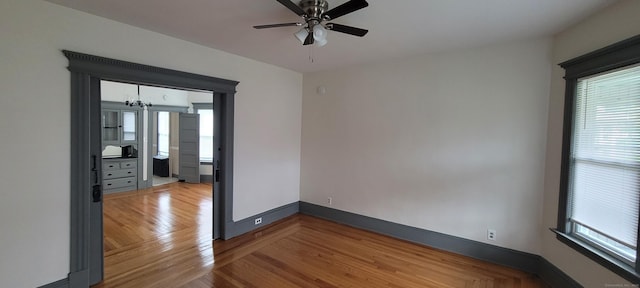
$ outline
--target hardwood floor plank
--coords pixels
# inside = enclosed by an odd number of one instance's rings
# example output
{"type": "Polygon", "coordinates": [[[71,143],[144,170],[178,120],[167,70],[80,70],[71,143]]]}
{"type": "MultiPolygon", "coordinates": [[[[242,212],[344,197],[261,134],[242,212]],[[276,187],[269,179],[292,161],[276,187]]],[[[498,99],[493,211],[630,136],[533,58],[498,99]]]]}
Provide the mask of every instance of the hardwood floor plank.
{"type": "Polygon", "coordinates": [[[535,276],[510,268],[462,256],[309,216],[294,215],[258,230],[227,241],[212,241],[212,198],[211,185],[200,184],[174,183],[140,191],[107,195],[104,202],[105,252],[105,280],[94,287],[180,287],[193,288],[216,287],[306,287],[330,288],[339,287],[485,287],[539,288],[547,286],[535,276]]]}

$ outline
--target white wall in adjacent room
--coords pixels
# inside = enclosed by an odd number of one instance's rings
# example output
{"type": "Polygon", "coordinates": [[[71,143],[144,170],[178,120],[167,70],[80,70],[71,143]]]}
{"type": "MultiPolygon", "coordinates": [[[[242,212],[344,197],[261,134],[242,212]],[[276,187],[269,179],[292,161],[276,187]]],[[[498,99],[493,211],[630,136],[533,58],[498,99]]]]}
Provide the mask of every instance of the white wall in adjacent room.
{"type": "Polygon", "coordinates": [[[189,103],[212,103],[213,101],[213,93],[209,92],[188,91],[187,90],[188,99],[189,103]]]}
{"type": "Polygon", "coordinates": [[[189,106],[188,96],[189,92],[185,90],[150,86],[144,85],[140,85],[103,80],[101,83],[101,97],[102,101],[120,102],[124,103],[126,101],[136,101],[139,99],[145,103],[150,103],[154,105],[176,106],[185,107],[189,106]],[[138,85],[140,89],[138,93],[138,85]]]}

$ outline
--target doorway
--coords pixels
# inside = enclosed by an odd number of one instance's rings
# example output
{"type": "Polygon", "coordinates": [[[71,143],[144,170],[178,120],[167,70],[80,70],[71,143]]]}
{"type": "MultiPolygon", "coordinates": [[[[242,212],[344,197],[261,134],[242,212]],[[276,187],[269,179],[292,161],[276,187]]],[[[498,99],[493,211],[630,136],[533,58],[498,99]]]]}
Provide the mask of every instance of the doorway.
{"type": "Polygon", "coordinates": [[[152,182],[150,186],[158,186],[172,183],[178,181],[179,168],[177,167],[179,151],[178,133],[177,132],[179,125],[177,112],[161,111],[154,111],[150,113],[151,121],[151,143],[150,147],[152,157],[151,166],[152,176],[148,179],[152,182]]]}
{"type": "Polygon", "coordinates": [[[68,68],[71,73],[71,209],[71,231],[69,287],[86,287],[100,281],[103,275],[102,252],[102,190],[100,177],[102,169],[100,126],[100,80],[113,80],[132,83],[142,83],[165,87],[212,91],[214,96],[213,104],[216,109],[215,131],[214,152],[219,160],[214,167],[215,171],[213,189],[220,192],[213,195],[213,238],[224,237],[224,223],[231,222],[233,167],[233,113],[235,89],[239,82],[212,77],[94,56],[65,50],[64,54],[69,60],[68,68]]]}
{"type": "MultiPolygon", "coordinates": [[[[212,244],[212,183],[197,184],[207,171],[198,168],[204,156],[208,161],[212,161],[213,141],[213,93],[151,86],[147,85],[101,80],[102,137],[103,187],[102,215],[103,223],[103,280],[95,287],[127,286],[126,274],[149,275],[145,283],[158,278],[167,283],[171,282],[170,273],[164,270],[166,265],[181,267],[185,265],[192,269],[196,267],[192,263],[180,262],[176,256],[194,253],[184,243],[193,241],[199,244],[200,258],[213,259],[212,244]],[[188,154],[179,147],[193,147],[200,149],[200,157],[181,157],[188,154]],[[208,104],[211,117],[197,117],[199,107],[208,104]],[[195,129],[182,119],[199,119],[200,133],[195,129]],[[178,181],[178,177],[184,180],[180,183],[170,184],[178,181]],[[191,134],[190,142],[188,137],[182,137],[191,134]]],[[[141,282],[129,286],[141,286],[141,282]]],[[[96,282],[100,275],[95,275],[96,282]]]]}

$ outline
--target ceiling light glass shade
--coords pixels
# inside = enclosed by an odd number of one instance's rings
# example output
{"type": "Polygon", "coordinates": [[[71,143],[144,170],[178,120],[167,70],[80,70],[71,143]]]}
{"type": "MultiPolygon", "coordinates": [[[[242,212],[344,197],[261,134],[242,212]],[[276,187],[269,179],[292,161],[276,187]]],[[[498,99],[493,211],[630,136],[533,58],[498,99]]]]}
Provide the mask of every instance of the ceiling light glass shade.
{"type": "Polygon", "coordinates": [[[326,45],[326,40],[327,30],[321,25],[315,25],[313,28],[313,36],[315,41],[324,41],[326,45]]]}
{"type": "Polygon", "coordinates": [[[295,37],[303,44],[306,38],[309,33],[306,28],[303,28],[298,31],[299,32],[294,33],[295,37]]]}
{"type": "Polygon", "coordinates": [[[315,45],[319,47],[325,46],[326,45],[328,41],[327,42],[326,36],[325,38],[317,40],[314,41],[315,45]]]}

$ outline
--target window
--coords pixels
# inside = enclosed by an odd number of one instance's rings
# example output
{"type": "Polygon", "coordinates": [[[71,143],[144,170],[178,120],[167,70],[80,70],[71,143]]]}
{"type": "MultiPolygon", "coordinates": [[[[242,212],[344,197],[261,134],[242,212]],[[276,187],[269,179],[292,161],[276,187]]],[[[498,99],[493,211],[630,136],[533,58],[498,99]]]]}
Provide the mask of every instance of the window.
{"type": "Polygon", "coordinates": [[[200,161],[205,162],[212,162],[213,160],[213,109],[199,109],[198,113],[200,116],[200,161]]]}
{"type": "Polygon", "coordinates": [[[214,131],[213,126],[214,122],[214,114],[212,103],[194,103],[194,109],[200,116],[200,161],[202,162],[213,163],[213,149],[214,131]]]}
{"type": "Polygon", "coordinates": [[[136,112],[130,111],[124,111],[122,112],[123,122],[122,126],[123,130],[123,140],[126,141],[135,141],[136,139],[136,112]]]}
{"type": "Polygon", "coordinates": [[[169,140],[170,130],[170,112],[158,112],[158,142],[158,155],[163,156],[169,156],[170,138],[169,140]]]}
{"type": "Polygon", "coordinates": [[[639,270],[637,253],[640,198],[640,37],[635,37],[620,43],[561,64],[566,70],[566,84],[565,114],[562,173],[558,225],[559,239],[632,282],[638,282],[639,270]]]}
{"type": "Polygon", "coordinates": [[[580,79],[577,83],[569,178],[569,195],[570,199],[569,220],[573,228],[571,232],[630,264],[635,263],[638,226],[638,216],[640,168],[640,65],[580,79]]]}

